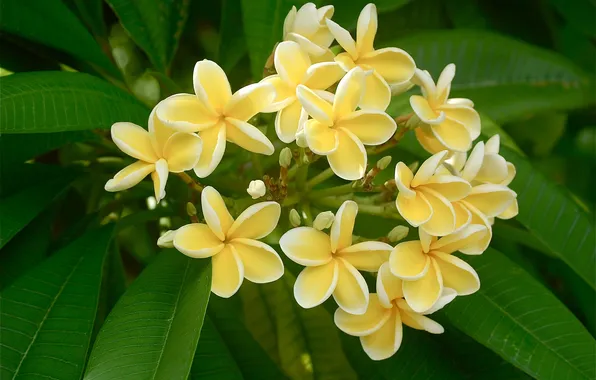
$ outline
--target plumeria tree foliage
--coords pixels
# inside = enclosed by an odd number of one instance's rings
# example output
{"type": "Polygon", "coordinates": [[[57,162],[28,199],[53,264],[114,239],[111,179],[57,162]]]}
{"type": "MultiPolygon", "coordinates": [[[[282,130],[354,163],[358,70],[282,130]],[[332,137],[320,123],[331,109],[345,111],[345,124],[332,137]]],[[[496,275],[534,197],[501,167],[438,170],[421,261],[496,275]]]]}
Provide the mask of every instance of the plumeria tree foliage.
{"type": "Polygon", "coordinates": [[[533,113],[593,106],[593,78],[557,54],[488,32],[438,31],[395,39],[392,20],[408,20],[427,4],[336,2],[332,5],[261,0],[221,2],[107,0],[103,1],[4,0],[1,26],[9,57],[0,66],[20,71],[0,79],[2,160],[0,233],[2,284],[0,352],[2,378],[103,379],[138,379],[481,378],[587,379],[596,377],[592,298],[596,287],[594,226],[583,200],[556,186],[533,166],[515,142],[525,142],[523,133],[513,138],[494,121],[519,122],[533,113]],[[556,264],[578,305],[568,303],[565,294],[549,289],[537,263],[556,264]],[[209,21],[192,20],[200,9],[217,8],[222,17],[216,30],[209,21]],[[505,57],[513,51],[521,64],[514,67],[505,57]],[[198,38],[201,50],[189,51],[198,38]]]}

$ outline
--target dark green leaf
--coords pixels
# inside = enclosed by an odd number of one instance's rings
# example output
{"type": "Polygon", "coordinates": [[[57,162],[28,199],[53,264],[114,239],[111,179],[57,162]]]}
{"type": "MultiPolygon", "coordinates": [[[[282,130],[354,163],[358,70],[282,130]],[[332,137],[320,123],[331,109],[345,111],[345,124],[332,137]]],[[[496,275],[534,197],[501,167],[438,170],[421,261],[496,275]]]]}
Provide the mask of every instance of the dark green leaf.
{"type": "Polygon", "coordinates": [[[596,4],[590,0],[577,0],[572,3],[570,3],[564,0],[548,0],[554,7],[565,19],[569,25],[575,28],[579,31],[592,38],[596,38],[595,20],[596,8],[596,4]]]}
{"type": "Polygon", "coordinates": [[[16,41],[16,38],[9,38],[5,35],[0,36],[0,50],[3,54],[0,54],[0,67],[13,72],[33,71],[52,70],[61,70],[58,62],[49,58],[40,56],[37,52],[30,49],[31,46],[23,46],[22,41],[16,41]]]}
{"type": "Polygon", "coordinates": [[[242,28],[241,0],[222,0],[222,11],[219,44],[216,57],[217,61],[226,72],[233,68],[247,52],[246,40],[243,33],[239,32],[242,28]]]}
{"type": "Polygon", "coordinates": [[[192,259],[174,251],[164,251],[141,274],[121,298],[106,320],[94,345],[84,379],[167,379],[171,380],[184,379],[188,377],[210,295],[211,281],[211,271],[210,260],[192,259]]]}
{"type": "MultiPolygon", "coordinates": [[[[326,2],[320,2],[320,5],[334,5],[335,10],[332,19],[340,25],[348,30],[355,29],[360,11],[368,4],[372,2],[368,0],[352,0],[348,1],[336,0],[326,2]]],[[[413,0],[378,0],[373,2],[376,6],[379,14],[395,10],[411,2],[413,0]]]]}
{"type": "Polygon", "coordinates": [[[533,377],[539,379],[593,379],[596,375],[595,368],[593,364],[596,357],[596,343],[590,334],[564,305],[548,290],[522,269],[513,263],[498,251],[489,248],[483,255],[469,257],[467,261],[477,270],[482,283],[480,290],[474,295],[458,298],[444,309],[445,314],[455,326],[533,377]]]}
{"type": "Polygon", "coordinates": [[[106,0],[118,16],[122,24],[136,44],[145,51],[155,68],[163,72],[167,70],[172,59],[178,47],[178,43],[188,16],[189,0],[106,0]]]}
{"type": "Polygon", "coordinates": [[[521,120],[507,125],[506,128],[513,137],[524,150],[535,156],[546,156],[550,153],[564,133],[567,122],[567,114],[558,112],[544,112],[533,116],[529,119],[521,120]]]}
{"type": "Polygon", "coordinates": [[[50,258],[4,291],[1,298],[1,311],[2,323],[0,327],[2,365],[0,371],[0,377],[8,379],[24,378],[77,379],[81,377],[85,364],[97,309],[103,263],[112,232],[112,226],[107,226],[102,229],[91,231],[50,258]]]}
{"type": "Polygon", "coordinates": [[[98,78],[83,73],[51,72],[36,72],[32,73],[14,74],[4,78],[0,87],[0,133],[28,133],[72,131],[98,128],[107,129],[116,121],[129,121],[145,126],[148,115],[148,111],[140,102],[127,93],[98,78]]]}
{"type": "Polygon", "coordinates": [[[103,17],[103,0],[65,0],[69,2],[71,7],[79,17],[88,27],[95,36],[102,37],[107,37],[107,29],[103,17]]]}

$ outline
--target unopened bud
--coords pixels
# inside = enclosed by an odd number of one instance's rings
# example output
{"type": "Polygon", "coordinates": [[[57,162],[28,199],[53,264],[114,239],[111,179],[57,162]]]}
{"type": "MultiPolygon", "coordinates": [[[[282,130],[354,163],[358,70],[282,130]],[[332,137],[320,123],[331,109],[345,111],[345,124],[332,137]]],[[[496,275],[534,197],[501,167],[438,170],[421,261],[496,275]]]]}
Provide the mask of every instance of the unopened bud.
{"type": "Polygon", "coordinates": [[[403,239],[407,236],[409,232],[409,228],[401,225],[394,228],[389,232],[388,237],[389,241],[394,243],[397,242],[401,241],[403,239]]]}
{"type": "Polygon", "coordinates": [[[174,230],[169,230],[164,233],[164,234],[160,236],[157,242],[157,245],[162,248],[172,248],[174,247],[173,242],[175,237],[176,231],[174,230]]]}
{"type": "Polygon", "coordinates": [[[408,168],[414,173],[416,172],[419,166],[419,161],[415,161],[408,165],[408,168]]]}
{"type": "Polygon", "coordinates": [[[376,166],[379,170],[383,170],[387,168],[390,164],[392,160],[392,157],[390,156],[386,156],[382,158],[377,162],[376,166]]]}
{"type": "Polygon", "coordinates": [[[186,211],[188,215],[192,217],[192,216],[196,216],[197,212],[196,208],[193,203],[189,202],[187,202],[186,207],[186,211]]]}
{"type": "Polygon", "coordinates": [[[296,143],[299,147],[304,148],[308,147],[308,145],[305,134],[304,129],[300,129],[296,134],[296,143]]]}
{"type": "Polygon", "coordinates": [[[288,168],[291,164],[293,155],[291,149],[287,147],[286,147],[281,150],[279,157],[279,164],[281,167],[288,168]]]}
{"type": "Polygon", "coordinates": [[[302,156],[302,160],[303,164],[309,164],[310,160],[308,156],[306,154],[302,156]]]}
{"type": "Polygon", "coordinates": [[[313,223],[313,227],[318,230],[322,230],[331,227],[334,221],[335,217],[333,213],[329,211],[325,211],[318,214],[315,219],[313,223]]]}
{"type": "Polygon", "coordinates": [[[252,181],[251,181],[248,188],[247,189],[247,193],[253,198],[251,199],[256,199],[262,197],[266,192],[266,188],[265,183],[261,180],[254,180],[252,181]]]}
{"type": "Polygon", "coordinates": [[[289,219],[290,223],[293,227],[297,227],[301,225],[301,218],[299,214],[296,209],[291,209],[289,215],[289,219]]]}
{"type": "Polygon", "coordinates": [[[421,122],[420,118],[416,115],[415,114],[406,122],[405,127],[409,129],[414,129],[418,127],[421,123],[421,122]]]}

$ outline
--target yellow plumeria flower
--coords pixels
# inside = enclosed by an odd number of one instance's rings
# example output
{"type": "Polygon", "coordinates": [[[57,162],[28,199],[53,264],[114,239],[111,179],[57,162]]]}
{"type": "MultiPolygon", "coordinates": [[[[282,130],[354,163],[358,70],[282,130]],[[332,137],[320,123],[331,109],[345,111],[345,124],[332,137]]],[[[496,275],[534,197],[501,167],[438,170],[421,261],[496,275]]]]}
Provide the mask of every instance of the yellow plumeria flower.
{"type": "Polygon", "coordinates": [[[448,99],[452,81],[455,75],[455,64],[449,64],[443,70],[436,84],[428,72],[417,69],[412,81],[421,87],[423,96],[416,95],[410,96],[410,103],[415,113],[424,124],[416,129],[416,136],[423,147],[432,154],[445,149],[460,152],[467,152],[471,147],[472,143],[480,134],[481,125],[478,113],[474,110],[472,101],[465,99],[448,99]]]}
{"type": "Polygon", "coordinates": [[[341,309],[337,309],[334,316],[335,324],[344,332],[350,335],[360,337],[360,341],[364,350],[372,360],[385,360],[397,352],[401,344],[403,335],[403,325],[419,330],[424,330],[433,334],[442,334],[444,330],[442,326],[424,315],[440,309],[455,298],[456,292],[450,289],[446,288],[441,298],[430,311],[423,314],[414,311],[403,299],[402,280],[391,274],[388,261],[381,266],[377,278],[377,293],[371,293],[368,307],[365,313],[361,315],[353,315],[341,309]]]}
{"type": "Polygon", "coordinates": [[[395,169],[395,180],[399,192],[396,199],[396,206],[400,214],[410,224],[415,227],[419,227],[427,233],[436,236],[444,236],[452,233],[464,227],[469,221],[469,215],[467,211],[454,208],[452,202],[460,200],[467,196],[471,190],[471,186],[465,179],[449,174],[434,174],[449,152],[443,151],[430,157],[420,166],[415,175],[403,162],[399,162],[395,169]]]}
{"type": "Polygon", "coordinates": [[[198,135],[191,133],[179,132],[166,126],[155,116],[155,107],[148,118],[148,131],[135,124],[127,122],[119,122],[114,124],[111,129],[112,139],[121,151],[138,160],[120,171],[105,184],[105,190],[112,192],[129,189],[137,184],[150,173],[154,183],[155,198],[158,202],[165,197],[165,188],[169,172],[177,173],[192,169],[198,162],[202,147],[202,142],[198,135]]]}
{"type": "Polygon", "coordinates": [[[485,226],[472,224],[456,234],[449,235],[438,240],[420,230],[420,240],[404,242],[397,245],[391,253],[389,263],[392,274],[403,280],[402,288],[405,300],[413,310],[420,313],[430,310],[442,295],[445,287],[452,289],[459,295],[468,295],[477,291],[480,286],[478,275],[472,267],[464,261],[451,254],[456,251],[478,254],[483,252],[470,251],[469,246],[483,237],[487,232],[485,226]]]}
{"type": "Polygon", "coordinates": [[[313,90],[324,90],[340,80],[345,73],[336,62],[325,62],[312,65],[310,59],[297,43],[290,41],[279,43],[274,54],[274,64],[278,74],[267,77],[262,81],[273,85],[277,94],[273,104],[265,109],[265,112],[279,111],[276,116],[275,123],[276,134],[283,143],[290,143],[295,140],[296,134],[307,119],[308,115],[298,100],[296,94],[297,85],[302,85],[313,90]]]}
{"type": "Polygon", "coordinates": [[[314,57],[319,57],[328,54],[328,49],[334,39],[327,26],[325,20],[332,17],[334,12],[334,7],[330,5],[317,9],[314,3],[305,3],[298,11],[294,5],[284,20],[283,29],[283,41],[293,41],[300,44],[301,48],[310,55],[314,57]]]}
{"type": "MultiPolygon", "coordinates": [[[[491,137],[485,144],[485,152],[481,169],[476,178],[477,181],[496,184],[508,187],[515,177],[516,173],[516,168],[512,163],[508,162],[499,154],[500,146],[500,138],[498,134],[491,137]]],[[[502,219],[510,219],[516,216],[519,211],[517,199],[516,197],[506,209],[495,217],[502,219]]]]}
{"type": "Polygon", "coordinates": [[[390,85],[398,87],[406,88],[414,74],[416,67],[415,63],[411,56],[404,50],[392,47],[375,50],[373,45],[377,30],[377,12],[375,4],[369,4],[364,7],[359,16],[357,27],[357,38],[355,42],[349,32],[331,20],[326,20],[329,29],[337,41],[345,51],[334,58],[347,71],[357,66],[367,71],[372,71],[366,78],[366,89],[360,102],[360,108],[385,110],[389,105],[392,93],[390,85]]]}
{"type": "Polygon", "coordinates": [[[275,250],[268,245],[257,240],[269,235],[276,226],[279,220],[281,209],[279,204],[275,202],[263,202],[252,205],[244,211],[234,220],[228,211],[219,192],[212,187],[205,187],[201,194],[201,205],[206,224],[200,223],[187,224],[176,231],[173,243],[176,249],[187,256],[195,258],[203,258],[212,257],[212,292],[221,297],[228,298],[235,294],[242,284],[244,278],[255,283],[267,283],[275,281],[283,275],[284,269],[281,259],[275,250]]]}
{"type": "Polygon", "coordinates": [[[311,227],[298,227],[290,230],[283,235],[280,240],[280,245],[284,253],[293,261],[307,267],[298,275],[294,288],[294,295],[299,305],[305,308],[311,308],[321,304],[332,295],[339,306],[343,309],[353,314],[363,314],[366,310],[369,300],[369,294],[367,285],[362,275],[358,270],[376,272],[387,259],[392,247],[385,243],[374,241],[364,242],[352,245],[352,233],[358,209],[357,203],[351,201],[345,201],[337,212],[330,231],[330,235],[311,227]]]}
{"type": "Polygon", "coordinates": [[[163,101],[158,105],[156,113],[158,118],[168,126],[183,131],[198,131],[203,141],[203,148],[199,161],[194,169],[197,176],[203,178],[212,173],[223,157],[227,140],[251,152],[269,155],[273,154],[274,148],[271,142],[262,132],[247,121],[270,105],[275,97],[275,89],[270,83],[261,83],[249,85],[232,94],[229,82],[225,73],[216,63],[208,60],[201,60],[195,65],[193,77],[194,88],[196,95],[190,94],[178,94],[171,96],[163,101]]]}
{"type": "Polygon", "coordinates": [[[314,153],[327,156],[330,167],[337,176],[347,180],[357,180],[364,176],[367,163],[367,155],[363,144],[370,145],[379,145],[387,141],[395,132],[397,127],[395,121],[384,112],[375,110],[356,110],[363,93],[365,72],[356,66],[346,74],[339,83],[332,104],[316,93],[304,85],[297,85],[297,96],[303,107],[313,119],[307,121],[304,125],[304,132],[308,146],[314,153]]]}

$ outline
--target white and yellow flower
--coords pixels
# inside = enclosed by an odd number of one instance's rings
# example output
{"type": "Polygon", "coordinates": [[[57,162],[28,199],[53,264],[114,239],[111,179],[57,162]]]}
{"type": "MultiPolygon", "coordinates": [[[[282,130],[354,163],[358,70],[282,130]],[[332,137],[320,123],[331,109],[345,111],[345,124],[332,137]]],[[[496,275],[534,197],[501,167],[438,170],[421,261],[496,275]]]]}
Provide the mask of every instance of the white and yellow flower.
{"type": "Polygon", "coordinates": [[[135,124],[127,122],[116,122],[111,129],[112,140],[122,152],[138,160],[120,171],[105,184],[105,190],[112,192],[129,189],[137,184],[150,173],[154,183],[155,198],[158,202],[165,197],[165,188],[169,172],[177,173],[192,169],[198,162],[202,147],[202,140],[197,134],[191,133],[179,132],[164,125],[155,115],[155,108],[149,116],[148,125],[148,131],[135,124]]]}
{"type": "Polygon", "coordinates": [[[280,245],[284,253],[293,261],[307,267],[298,275],[294,288],[294,295],[299,305],[305,308],[311,308],[321,304],[332,295],[339,306],[348,312],[354,314],[362,314],[366,311],[369,300],[369,293],[367,285],[362,275],[358,270],[376,272],[387,259],[392,247],[385,243],[374,241],[363,242],[352,245],[352,234],[358,207],[354,201],[345,201],[337,212],[329,235],[312,227],[298,227],[290,230],[283,235],[280,240],[280,245]]]}
{"type": "Polygon", "coordinates": [[[449,235],[437,240],[420,229],[420,240],[404,242],[397,245],[391,253],[389,261],[391,272],[397,277],[403,280],[402,288],[405,299],[410,307],[417,312],[427,312],[435,305],[443,293],[445,287],[452,289],[459,295],[468,295],[477,291],[480,286],[478,275],[472,267],[464,261],[451,254],[456,251],[469,254],[481,254],[482,252],[470,248],[487,233],[486,226],[472,224],[456,234],[449,235]]]}
{"type": "Polygon", "coordinates": [[[357,27],[357,38],[355,42],[348,31],[329,19],[326,20],[329,29],[337,41],[345,51],[335,57],[335,61],[339,63],[347,72],[357,66],[372,73],[366,77],[366,88],[359,106],[364,109],[372,109],[385,110],[390,102],[392,93],[391,86],[406,88],[413,76],[416,68],[415,62],[409,54],[403,50],[392,47],[375,50],[373,45],[377,30],[377,12],[375,4],[369,4],[364,7],[359,16],[357,27]]]}
{"type": "Polygon", "coordinates": [[[297,43],[290,41],[285,41],[278,45],[274,54],[274,64],[278,74],[267,77],[262,81],[273,85],[276,91],[276,97],[273,103],[264,111],[269,112],[278,111],[275,121],[275,130],[280,140],[285,143],[290,143],[295,140],[296,134],[307,119],[308,115],[296,97],[296,89],[299,84],[313,90],[324,90],[340,80],[345,73],[336,62],[325,62],[312,65],[310,59],[297,43]]]}
{"type": "Polygon", "coordinates": [[[271,142],[262,132],[247,121],[270,105],[275,98],[275,89],[270,83],[260,83],[249,85],[232,94],[229,82],[225,73],[216,63],[208,60],[201,60],[195,65],[193,77],[194,88],[196,95],[190,94],[178,94],[168,97],[157,106],[156,115],[165,124],[180,131],[193,132],[198,131],[203,141],[203,149],[199,160],[194,169],[197,176],[204,178],[213,172],[223,157],[227,140],[249,151],[261,154],[270,155],[274,153],[274,148],[271,142]]]}
{"type": "Polygon", "coordinates": [[[313,57],[319,57],[328,54],[328,49],[334,39],[325,22],[325,21],[333,16],[334,11],[334,7],[330,5],[317,9],[314,3],[305,3],[298,11],[294,5],[284,20],[283,29],[283,41],[293,41],[299,44],[303,50],[313,57]]]}
{"type": "Polygon", "coordinates": [[[420,166],[415,175],[403,162],[399,162],[395,169],[395,179],[398,190],[396,201],[396,207],[400,214],[410,224],[415,227],[419,227],[427,233],[434,236],[444,236],[464,228],[470,221],[470,216],[468,211],[458,205],[454,207],[452,203],[462,199],[470,194],[471,186],[465,179],[449,174],[435,174],[445,158],[448,152],[442,151],[430,157],[420,166]]]}
{"type": "Polygon", "coordinates": [[[395,132],[397,127],[395,121],[384,112],[376,110],[356,110],[362,96],[365,84],[365,72],[356,66],[346,74],[339,83],[332,104],[304,85],[297,85],[297,95],[302,106],[313,119],[307,121],[304,125],[304,134],[309,148],[316,154],[327,156],[330,167],[337,176],[347,180],[357,180],[364,176],[367,164],[367,156],[364,145],[379,145],[387,141],[395,132]]]}
{"type": "Polygon", "coordinates": [[[444,330],[442,326],[425,315],[440,309],[455,298],[457,292],[445,287],[442,295],[433,308],[425,313],[420,313],[413,310],[403,298],[403,281],[391,274],[388,261],[381,266],[378,274],[376,283],[377,293],[371,293],[368,307],[365,313],[361,315],[353,315],[341,309],[337,309],[334,316],[335,324],[344,332],[350,335],[359,337],[363,348],[370,358],[374,360],[382,360],[390,357],[397,352],[401,345],[403,333],[403,325],[419,330],[424,330],[433,334],[441,334],[444,330]]]}
{"type": "Polygon", "coordinates": [[[422,88],[422,96],[416,95],[410,96],[410,103],[415,113],[423,124],[416,129],[416,136],[423,147],[429,152],[433,154],[445,149],[458,152],[467,152],[471,147],[472,143],[480,134],[481,125],[478,113],[474,110],[472,100],[457,98],[449,99],[451,83],[455,75],[455,64],[449,64],[443,70],[436,84],[428,72],[417,69],[412,81],[422,88]]]}
{"type": "Polygon", "coordinates": [[[175,232],[173,244],[178,251],[192,258],[212,258],[212,292],[221,297],[228,298],[235,294],[240,287],[244,278],[255,283],[267,283],[275,281],[283,275],[284,269],[281,259],[275,250],[268,245],[257,240],[269,235],[276,226],[279,220],[281,209],[279,204],[275,202],[263,202],[252,205],[243,211],[235,221],[228,211],[224,201],[219,192],[212,187],[205,187],[201,194],[201,205],[206,224],[200,223],[194,223],[183,226],[175,232]]]}

